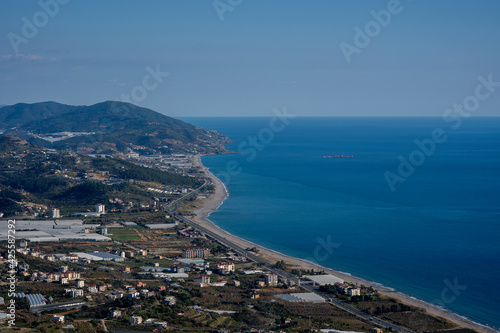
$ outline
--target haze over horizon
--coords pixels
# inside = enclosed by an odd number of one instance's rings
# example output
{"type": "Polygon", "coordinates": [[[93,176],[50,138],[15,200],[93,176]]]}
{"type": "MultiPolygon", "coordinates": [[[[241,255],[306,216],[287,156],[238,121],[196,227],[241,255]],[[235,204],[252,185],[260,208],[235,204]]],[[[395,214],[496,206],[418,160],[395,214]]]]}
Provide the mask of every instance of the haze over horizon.
{"type": "MultiPolygon", "coordinates": [[[[424,1],[394,0],[354,2],[346,1],[322,1],[304,2],[225,0],[186,2],[172,1],[137,2],[133,1],[96,1],[40,0],[42,1],[3,2],[0,19],[0,104],[30,103],[48,101],[74,105],[89,105],[107,100],[124,100],[175,117],[216,116],[271,116],[273,108],[287,107],[290,113],[301,116],[441,116],[447,109],[475,94],[481,78],[500,83],[500,46],[497,41],[500,30],[499,3],[495,1],[424,1]]],[[[500,90],[492,86],[488,97],[480,101],[472,116],[500,116],[500,90]]]]}

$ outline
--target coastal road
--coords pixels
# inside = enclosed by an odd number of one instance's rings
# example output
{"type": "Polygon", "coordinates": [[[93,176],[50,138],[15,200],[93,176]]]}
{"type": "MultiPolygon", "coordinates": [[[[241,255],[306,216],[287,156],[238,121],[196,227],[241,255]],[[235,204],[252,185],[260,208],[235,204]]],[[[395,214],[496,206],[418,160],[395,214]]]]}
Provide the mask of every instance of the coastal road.
{"type": "Polygon", "coordinates": [[[312,286],[298,277],[275,267],[270,263],[255,255],[243,248],[193,221],[172,211],[168,211],[174,216],[181,221],[207,235],[229,248],[237,252],[243,256],[257,263],[261,264],[270,271],[278,275],[283,279],[287,279],[294,282],[304,289],[320,296],[333,305],[349,313],[367,321],[369,321],[380,326],[404,333],[413,333],[413,331],[408,330],[363,312],[356,308],[320,291],[319,289],[312,286]]]}
{"type": "Polygon", "coordinates": [[[278,275],[283,279],[287,279],[294,282],[304,289],[308,291],[316,294],[323,298],[328,302],[337,307],[347,312],[360,318],[386,328],[403,333],[414,333],[414,332],[398,326],[368,314],[330,295],[328,295],[322,292],[317,288],[302,280],[298,277],[274,266],[270,263],[212,231],[202,226],[190,219],[176,213],[175,210],[180,202],[188,198],[192,194],[198,192],[204,187],[212,183],[211,179],[205,177],[205,183],[195,190],[171,203],[168,207],[171,207],[173,203],[176,207],[171,210],[166,209],[164,210],[179,220],[196,229],[243,256],[257,263],[261,264],[270,271],[278,275]]]}
{"type": "Polygon", "coordinates": [[[165,210],[168,212],[172,213],[172,211],[174,211],[178,208],[178,204],[185,200],[192,195],[199,192],[200,190],[209,185],[212,184],[212,180],[210,178],[204,177],[204,182],[201,186],[194,190],[177,199],[169,204],[167,204],[165,210]]]}

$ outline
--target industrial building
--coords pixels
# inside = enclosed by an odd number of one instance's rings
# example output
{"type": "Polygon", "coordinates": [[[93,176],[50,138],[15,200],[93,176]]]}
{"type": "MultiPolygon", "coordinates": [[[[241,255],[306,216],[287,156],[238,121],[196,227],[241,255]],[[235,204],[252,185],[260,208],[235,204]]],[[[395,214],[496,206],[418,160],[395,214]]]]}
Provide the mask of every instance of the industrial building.
{"type": "Polygon", "coordinates": [[[209,257],[210,253],[210,250],[207,248],[192,248],[188,249],[184,249],[182,252],[182,258],[188,258],[186,259],[195,258],[205,258],[209,257]]]}
{"type": "MultiPolygon", "coordinates": [[[[16,220],[16,239],[23,239],[32,242],[39,242],[71,240],[105,241],[111,241],[111,238],[94,233],[89,233],[88,230],[94,230],[100,225],[94,224],[84,224],[84,220],[36,220],[32,221],[26,220],[16,220]]],[[[8,240],[8,221],[3,219],[0,223],[0,240],[8,240]]]]}

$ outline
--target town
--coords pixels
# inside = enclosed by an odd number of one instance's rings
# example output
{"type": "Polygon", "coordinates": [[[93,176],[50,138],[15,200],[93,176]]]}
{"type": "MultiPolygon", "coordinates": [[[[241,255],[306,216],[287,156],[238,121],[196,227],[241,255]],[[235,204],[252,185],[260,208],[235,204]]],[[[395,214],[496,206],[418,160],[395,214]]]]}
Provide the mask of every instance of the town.
{"type": "MultiPolygon", "coordinates": [[[[224,247],[181,223],[169,228],[150,228],[129,222],[121,224],[91,226],[96,235],[105,237],[85,240],[72,238],[50,239],[33,231],[16,231],[20,240],[16,252],[18,263],[15,269],[18,280],[16,294],[17,304],[24,304],[17,315],[28,321],[36,317],[38,322],[68,330],[74,329],[78,331],[87,325],[92,325],[92,319],[81,319],[86,317],[102,319],[97,326],[102,325],[101,329],[120,329],[132,325],[139,328],[181,328],[189,321],[195,328],[198,324],[207,327],[230,326],[231,321],[236,328],[241,311],[247,312],[246,306],[268,302],[288,315],[278,318],[283,331],[294,325],[293,315],[277,301],[323,307],[326,302],[310,293],[305,293],[292,281],[282,279],[244,257],[224,247]],[[182,316],[171,311],[182,309],[182,316]],[[93,252],[89,248],[100,249],[93,252]]],[[[341,280],[329,275],[309,275],[310,283],[325,285],[333,282],[338,292],[350,297],[361,296],[361,289],[345,283],[341,280]]],[[[17,220],[17,224],[23,228],[38,229],[43,223],[17,220]]],[[[65,225],[82,227],[81,220],[64,221],[65,225]]],[[[57,226],[56,221],[44,221],[46,225],[57,226]]],[[[2,273],[2,280],[6,282],[7,272],[6,268],[2,273]]],[[[93,235],[82,230],[82,235],[93,235]]],[[[4,320],[9,317],[3,313],[4,320]]]]}

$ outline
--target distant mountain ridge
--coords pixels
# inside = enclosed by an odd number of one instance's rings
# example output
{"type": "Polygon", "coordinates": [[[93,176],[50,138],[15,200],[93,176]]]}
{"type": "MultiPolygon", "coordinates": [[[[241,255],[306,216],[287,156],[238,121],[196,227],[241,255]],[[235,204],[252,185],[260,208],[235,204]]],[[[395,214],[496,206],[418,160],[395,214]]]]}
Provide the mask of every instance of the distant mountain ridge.
{"type": "Polygon", "coordinates": [[[128,103],[113,101],[107,101],[89,106],[75,106],[62,104],[54,102],[46,102],[30,104],[22,103],[4,107],[0,109],[0,130],[7,134],[11,134],[43,146],[59,149],[70,149],[86,153],[129,153],[139,151],[146,154],[179,152],[192,153],[219,153],[225,151],[224,145],[228,143],[229,139],[218,132],[201,128],[177,119],[166,116],[155,111],[128,103]],[[54,133],[71,132],[66,136],[57,133],[58,138],[54,139],[54,133]]]}

